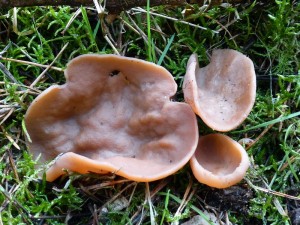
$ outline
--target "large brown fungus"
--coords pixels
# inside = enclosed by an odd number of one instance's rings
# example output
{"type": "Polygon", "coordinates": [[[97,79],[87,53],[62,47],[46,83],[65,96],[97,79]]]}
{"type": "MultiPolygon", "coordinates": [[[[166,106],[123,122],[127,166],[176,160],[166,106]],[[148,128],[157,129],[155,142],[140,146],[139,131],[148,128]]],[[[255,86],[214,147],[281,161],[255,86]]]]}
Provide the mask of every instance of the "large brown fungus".
{"type": "Polygon", "coordinates": [[[219,49],[213,51],[210,64],[203,68],[199,68],[197,56],[196,54],[191,55],[190,59],[189,59],[183,85],[183,89],[185,101],[190,104],[196,114],[200,116],[203,121],[210,127],[215,130],[222,131],[229,131],[235,128],[243,122],[250,112],[254,104],[256,91],[256,80],[253,62],[248,57],[237,51],[229,49],[219,49]]]}
{"type": "Polygon", "coordinates": [[[152,63],[136,59],[110,55],[85,55],[73,59],[69,64],[65,72],[67,82],[63,85],[56,85],[49,88],[36,98],[27,111],[25,119],[27,129],[32,142],[28,143],[30,152],[42,162],[48,161],[63,153],[55,162],[46,173],[47,180],[52,181],[64,173],[64,169],[82,173],[94,172],[98,173],[113,172],[117,174],[136,181],[153,181],[167,176],[175,172],[185,165],[192,156],[196,148],[198,139],[198,131],[195,115],[188,104],[170,101],[170,97],[175,94],[177,86],[169,72],[163,68],[152,63]]]}

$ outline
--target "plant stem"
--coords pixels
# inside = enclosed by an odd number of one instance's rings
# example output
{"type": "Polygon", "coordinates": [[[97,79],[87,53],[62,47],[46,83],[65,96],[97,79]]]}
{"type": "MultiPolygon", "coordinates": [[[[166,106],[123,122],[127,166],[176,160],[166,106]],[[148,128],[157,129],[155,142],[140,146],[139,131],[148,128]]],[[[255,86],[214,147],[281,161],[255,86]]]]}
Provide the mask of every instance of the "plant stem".
{"type": "Polygon", "coordinates": [[[151,29],[150,12],[150,0],[147,0],[147,27],[148,43],[148,61],[153,62],[152,51],[152,46],[151,29]]]}

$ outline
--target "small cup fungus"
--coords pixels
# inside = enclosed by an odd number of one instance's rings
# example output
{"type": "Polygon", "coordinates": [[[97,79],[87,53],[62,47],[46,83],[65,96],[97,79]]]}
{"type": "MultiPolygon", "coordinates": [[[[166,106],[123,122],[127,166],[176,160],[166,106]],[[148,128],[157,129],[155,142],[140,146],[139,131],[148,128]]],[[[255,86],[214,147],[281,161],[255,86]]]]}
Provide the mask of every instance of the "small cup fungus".
{"type": "Polygon", "coordinates": [[[226,188],[235,184],[239,182],[244,176],[249,166],[249,159],[247,154],[243,147],[237,142],[226,136],[222,134],[208,134],[210,135],[203,136],[199,138],[198,146],[195,153],[190,162],[192,170],[194,175],[198,181],[212,187],[219,188],[226,188]]]}
{"type": "Polygon", "coordinates": [[[183,85],[184,98],[187,103],[190,104],[196,114],[200,116],[203,121],[211,128],[218,131],[228,131],[233,129],[240,125],[248,115],[252,108],[255,100],[256,86],[256,80],[254,68],[252,61],[247,57],[240,53],[234,50],[224,49],[225,50],[218,49],[220,50],[214,50],[212,54],[211,63],[205,67],[199,68],[197,56],[196,54],[191,55],[187,65],[187,69],[183,85]]]}
{"type": "Polygon", "coordinates": [[[151,63],[136,59],[110,55],[83,55],[74,59],[69,63],[65,73],[67,82],[63,85],[55,85],[49,88],[36,98],[27,111],[25,118],[26,126],[32,142],[28,143],[31,153],[36,157],[40,156],[40,162],[50,161],[63,152],[46,173],[47,180],[52,181],[64,173],[64,169],[82,173],[94,172],[99,173],[111,172],[136,181],[151,181],[163,178],[175,172],[187,163],[194,153],[198,139],[198,132],[196,116],[188,104],[170,101],[170,97],[176,93],[177,86],[170,73],[164,68],[151,63]]]}

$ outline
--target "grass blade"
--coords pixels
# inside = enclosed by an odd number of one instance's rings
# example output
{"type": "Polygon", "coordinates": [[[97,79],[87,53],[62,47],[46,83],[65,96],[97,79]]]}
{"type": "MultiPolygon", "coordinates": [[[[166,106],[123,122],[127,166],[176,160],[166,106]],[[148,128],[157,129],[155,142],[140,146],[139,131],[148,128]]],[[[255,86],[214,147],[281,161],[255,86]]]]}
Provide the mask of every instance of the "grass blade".
{"type": "Polygon", "coordinates": [[[175,35],[173,34],[169,40],[168,38],[168,42],[165,48],[160,57],[158,63],[157,61],[157,65],[161,65],[161,64],[165,57],[174,39],[175,35]]]}
{"type": "Polygon", "coordinates": [[[298,112],[297,112],[290,114],[286,116],[281,116],[276,119],[263,123],[260,124],[249,128],[244,129],[240,131],[236,131],[232,132],[233,134],[246,132],[247,131],[254,130],[259,128],[266,127],[273,124],[285,121],[286,120],[299,116],[300,116],[300,111],[298,112]]]}

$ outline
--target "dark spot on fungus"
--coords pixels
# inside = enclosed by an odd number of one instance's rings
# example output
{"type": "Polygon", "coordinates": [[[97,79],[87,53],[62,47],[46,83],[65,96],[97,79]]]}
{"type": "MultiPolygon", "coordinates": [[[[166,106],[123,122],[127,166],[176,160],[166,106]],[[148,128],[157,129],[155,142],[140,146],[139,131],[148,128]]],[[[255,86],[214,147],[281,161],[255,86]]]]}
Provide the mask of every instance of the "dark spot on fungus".
{"type": "Polygon", "coordinates": [[[114,77],[112,76],[116,76],[121,72],[119,70],[114,70],[108,74],[110,75],[108,76],[114,77]]]}

